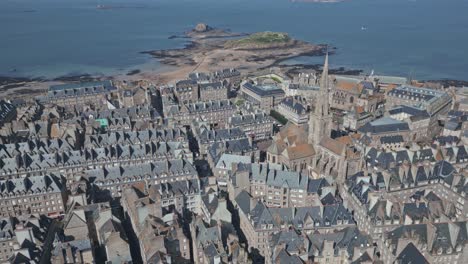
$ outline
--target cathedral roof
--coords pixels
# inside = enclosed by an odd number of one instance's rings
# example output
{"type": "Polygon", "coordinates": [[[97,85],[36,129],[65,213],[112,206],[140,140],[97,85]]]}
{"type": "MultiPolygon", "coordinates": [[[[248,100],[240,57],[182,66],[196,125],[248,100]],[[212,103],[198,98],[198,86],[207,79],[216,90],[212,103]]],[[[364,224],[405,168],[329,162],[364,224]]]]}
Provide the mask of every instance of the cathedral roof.
{"type": "Polygon", "coordinates": [[[339,141],[328,137],[324,137],[320,142],[320,146],[338,155],[343,155],[345,154],[346,146],[345,144],[339,141]]]}
{"type": "Polygon", "coordinates": [[[289,147],[284,150],[282,154],[291,160],[308,157],[315,155],[315,151],[312,145],[310,144],[301,144],[293,147],[289,147]]]}

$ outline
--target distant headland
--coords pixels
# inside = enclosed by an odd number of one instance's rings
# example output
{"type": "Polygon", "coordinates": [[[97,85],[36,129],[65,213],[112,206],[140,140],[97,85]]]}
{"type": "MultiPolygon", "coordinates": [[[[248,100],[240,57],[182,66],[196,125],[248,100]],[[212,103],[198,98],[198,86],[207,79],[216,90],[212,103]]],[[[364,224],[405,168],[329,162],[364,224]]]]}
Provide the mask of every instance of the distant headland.
{"type": "Polygon", "coordinates": [[[290,2],[294,2],[309,3],[337,3],[347,1],[345,0],[290,0],[290,2]]]}

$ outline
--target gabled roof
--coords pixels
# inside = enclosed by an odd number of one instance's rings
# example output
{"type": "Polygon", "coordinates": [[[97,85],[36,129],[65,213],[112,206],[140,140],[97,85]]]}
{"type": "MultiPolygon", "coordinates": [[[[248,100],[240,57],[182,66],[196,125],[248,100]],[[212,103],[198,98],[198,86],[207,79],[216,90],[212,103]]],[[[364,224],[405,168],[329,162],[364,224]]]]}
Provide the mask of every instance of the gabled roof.
{"type": "Polygon", "coordinates": [[[388,117],[382,117],[382,118],[366,123],[366,124],[358,129],[359,133],[367,133],[376,134],[408,131],[409,129],[408,123],[401,121],[388,117]]]}
{"type": "Polygon", "coordinates": [[[320,146],[328,150],[329,150],[337,155],[345,155],[346,145],[341,142],[334,139],[328,137],[324,137],[320,142],[320,146]]]}
{"type": "Polygon", "coordinates": [[[396,259],[397,263],[402,264],[430,264],[427,260],[417,248],[413,243],[409,243],[401,252],[396,259]]]}

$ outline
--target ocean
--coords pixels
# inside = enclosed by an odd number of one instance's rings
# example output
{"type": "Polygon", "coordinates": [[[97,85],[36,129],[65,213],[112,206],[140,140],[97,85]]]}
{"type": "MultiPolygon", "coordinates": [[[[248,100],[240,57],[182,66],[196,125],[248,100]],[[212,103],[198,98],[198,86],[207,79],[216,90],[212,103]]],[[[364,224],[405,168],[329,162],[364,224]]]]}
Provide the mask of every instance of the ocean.
{"type": "MultiPolygon", "coordinates": [[[[48,78],[86,73],[104,75],[123,73],[136,69],[158,71],[164,69],[158,62],[140,51],[184,47],[184,39],[167,39],[172,35],[179,35],[201,22],[220,28],[227,28],[235,32],[280,31],[289,33],[292,37],[315,43],[327,43],[338,48],[336,54],[330,57],[331,67],[344,67],[352,69],[362,69],[367,72],[373,70],[377,74],[397,75],[420,79],[449,79],[468,80],[468,0],[348,0],[338,3],[314,3],[292,2],[287,0],[89,0],[1,0],[0,5],[0,75],[7,76],[42,77],[48,78]],[[98,4],[109,8],[97,9],[98,4]]],[[[299,57],[286,62],[311,64],[322,63],[323,58],[299,57]]]]}

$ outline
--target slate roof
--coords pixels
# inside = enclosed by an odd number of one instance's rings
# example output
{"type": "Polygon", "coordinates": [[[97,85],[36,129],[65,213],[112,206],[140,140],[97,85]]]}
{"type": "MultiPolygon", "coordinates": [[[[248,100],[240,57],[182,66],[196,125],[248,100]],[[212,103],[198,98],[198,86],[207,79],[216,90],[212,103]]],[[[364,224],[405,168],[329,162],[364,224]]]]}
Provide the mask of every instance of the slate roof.
{"type": "Polygon", "coordinates": [[[268,208],[263,203],[259,202],[256,203],[252,209],[250,206],[250,198],[248,195],[240,193],[236,198],[237,203],[244,214],[249,216],[254,229],[277,229],[292,226],[299,229],[306,228],[312,229],[318,226],[325,227],[347,224],[353,224],[354,222],[352,215],[341,203],[339,204],[324,206],[285,208],[268,208]]]}
{"type": "MultiPolygon", "coordinates": [[[[448,223],[441,223],[423,224],[407,225],[398,227],[390,231],[385,234],[385,239],[389,241],[389,244],[396,245],[400,239],[415,239],[417,243],[421,243],[423,245],[427,245],[427,251],[431,254],[437,254],[437,251],[441,250],[445,254],[449,254],[448,251],[456,252],[457,248],[463,248],[468,243],[467,222],[450,222],[448,223]]],[[[413,256],[410,253],[408,257],[413,256]]],[[[393,254],[396,253],[394,249],[393,254]]]]}
{"type": "Polygon", "coordinates": [[[389,96],[411,98],[411,100],[420,101],[430,101],[437,97],[439,97],[443,95],[445,93],[440,91],[432,89],[416,87],[407,85],[403,85],[391,90],[388,94],[389,96]]]}
{"type": "Polygon", "coordinates": [[[214,82],[212,83],[201,83],[199,84],[200,90],[215,90],[226,89],[221,82],[214,82]]]}
{"type": "Polygon", "coordinates": [[[262,123],[273,123],[273,119],[267,114],[263,112],[255,112],[257,113],[245,114],[240,115],[242,114],[233,115],[233,116],[229,118],[229,122],[228,122],[232,127],[248,125],[262,123]]]}
{"type": "Polygon", "coordinates": [[[396,259],[397,263],[402,264],[417,264],[415,263],[422,264],[430,264],[427,260],[421,253],[413,243],[409,243],[401,252],[396,259]]]}
{"type": "Polygon", "coordinates": [[[178,91],[189,88],[190,87],[194,87],[198,84],[197,83],[196,81],[191,79],[186,79],[188,80],[183,80],[176,82],[176,91],[178,91]]]}
{"type": "Polygon", "coordinates": [[[12,239],[15,235],[13,228],[13,226],[12,219],[8,218],[0,218],[0,240],[5,240],[12,239]]]}
{"type": "Polygon", "coordinates": [[[20,178],[4,180],[0,180],[0,196],[16,194],[16,195],[39,194],[47,192],[48,193],[57,193],[61,192],[61,184],[52,176],[32,176],[25,178],[20,178]]]}
{"type": "Polygon", "coordinates": [[[177,128],[172,129],[168,128],[164,129],[152,129],[136,131],[113,131],[101,134],[89,135],[85,136],[85,145],[102,146],[114,145],[119,144],[132,144],[153,141],[188,141],[187,133],[185,129],[177,128]]]}
{"type": "Polygon", "coordinates": [[[216,168],[218,168],[231,169],[233,164],[236,163],[251,163],[251,157],[249,156],[238,155],[228,154],[222,154],[220,158],[217,162],[216,164],[216,168]]]}
{"type": "MultiPolygon", "coordinates": [[[[218,195],[217,195],[213,193],[207,193],[203,195],[202,194],[201,199],[202,201],[205,206],[210,214],[213,214],[216,210],[217,209],[219,204],[219,200],[218,195]]],[[[210,190],[213,192],[215,191],[210,190]]]]}
{"type": "Polygon", "coordinates": [[[251,174],[250,176],[252,181],[258,181],[265,182],[267,185],[279,187],[285,187],[294,189],[298,189],[307,190],[308,184],[308,177],[301,174],[297,172],[281,170],[273,169],[266,164],[259,164],[255,163],[250,165],[251,170],[251,174]]]}
{"type": "Polygon", "coordinates": [[[414,106],[402,105],[398,106],[397,106],[389,110],[389,114],[392,115],[394,115],[404,113],[409,115],[412,116],[424,118],[428,118],[430,117],[429,113],[425,110],[414,106]]]}
{"type": "Polygon", "coordinates": [[[235,199],[236,203],[243,212],[250,212],[251,208],[251,201],[252,197],[251,196],[247,191],[243,190],[235,197],[235,199]]]}
{"type": "Polygon", "coordinates": [[[51,91],[59,91],[71,89],[80,89],[98,87],[111,87],[113,86],[111,81],[98,81],[94,82],[89,82],[75,83],[67,84],[51,85],[48,90],[51,91]]]}
{"type": "Polygon", "coordinates": [[[293,97],[286,97],[280,102],[280,106],[281,105],[300,115],[306,113],[306,109],[302,103],[298,101],[299,100],[293,97]]]}
{"type": "Polygon", "coordinates": [[[148,177],[155,178],[164,177],[164,175],[170,176],[185,175],[197,175],[197,171],[191,163],[181,159],[173,159],[175,160],[161,161],[155,161],[150,163],[146,163],[134,165],[120,166],[106,166],[102,168],[87,170],[85,173],[87,178],[93,182],[99,181],[103,183],[107,181],[116,182],[135,179],[141,179],[148,177]]]}
{"type": "Polygon", "coordinates": [[[297,234],[296,231],[291,230],[289,231],[282,231],[278,233],[272,235],[272,236],[269,242],[270,243],[270,247],[274,248],[276,246],[280,244],[284,244],[285,248],[284,248],[287,252],[292,253],[299,252],[303,252],[307,250],[305,247],[305,238],[304,237],[297,234]]]}
{"type": "Polygon", "coordinates": [[[309,235],[310,243],[309,255],[316,256],[323,256],[322,254],[324,242],[327,241],[334,242],[334,255],[338,257],[340,249],[345,249],[350,257],[349,259],[353,259],[354,252],[354,248],[363,246],[368,247],[372,245],[372,238],[359,231],[357,227],[347,227],[343,229],[335,231],[332,233],[321,234],[315,233],[309,235]]]}
{"type": "Polygon", "coordinates": [[[126,108],[110,109],[95,111],[87,111],[82,113],[82,117],[83,116],[87,118],[92,117],[92,119],[128,119],[126,118],[132,119],[152,118],[156,118],[160,117],[160,116],[156,109],[150,106],[133,106],[126,108]]]}
{"type": "Polygon", "coordinates": [[[273,86],[267,86],[255,85],[249,82],[245,82],[243,85],[243,88],[249,90],[254,93],[262,97],[275,96],[284,96],[285,93],[281,88],[273,86]]]}
{"type": "Polygon", "coordinates": [[[198,193],[201,191],[200,182],[198,179],[191,179],[189,180],[177,181],[154,184],[150,186],[151,191],[150,192],[150,196],[153,198],[154,195],[158,194],[162,196],[163,198],[198,193]]]}
{"type": "Polygon", "coordinates": [[[8,121],[10,121],[6,119],[9,118],[15,110],[16,109],[13,105],[9,103],[4,100],[0,100],[0,125],[4,124],[3,123],[3,122],[8,121]]]}
{"type": "MultiPolygon", "coordinates": [[[[349,177],[345,184],[348,192],[358,199],[363,206],[369,204],[369,193],[377,193],[382,190],[393,190],[397,188],[407,189],[416,186],[424,186],[432,182],[439,182],[442,184],[446,184],[455,191],[459,193],[468,191],[468,183],[463,176],[458,174],[453,166],[449,163],[445,161],[439,161],[434,164],[414,165],[407,164],[383,171],[373,171],[366,174],[359,172],[349,177]]],[[[424,193],[416,193],[410,197],[417,202],[407,203],[395,203],[387,205],[387,200],[380,200],[369,209],[369,214],[372,219],[381,220],[391,220],[395,218],[402,220],[401,217],[407,216],[414,220],[419,220],[439,218],[443,215],[450,218],[453,213],[450,209],[450,205],[440,204],[440,198],[430,193],[423,197],[424,193]],[[391,211],[387,210],[392,207],[391,211]]]]}
{"type": "Polygon", "coordinates": [[[256,150],[257,148],[255,144],[251,146],[249,140],[246,138],[240,138],[242,139],[229,140],[224,142],[220,142],[212,143],[208,148],[208,154],[216,165],[218,161],[222,154],[228,153],[229,154],[234,154],[243,155],[251,152],[256,150]]]}
{"type": "MultiPolygon", "coordinates": [[[[396,151],[392,151],[386,152],[380,151],[375,148],[369,148],[365,157],[365,161],[372,166],[387,169],[391,167],[400,165],[404,163],[414,164],[419,163],[424,161],[433,162],[437,161],[442,159],[437,157],[437,151],[431,148],[427,148],[413,151],[413,150],[404,149],[396,151]]],[[[463,152],[459,154],[464,157],[463,152]]]]}
{"type": "Polygon", "coordinates": [[[380,138],[381,145],[382,144],[394,144],[403,143],[404,141],[403,137],[400,135],[397,135],[393,136],[385,136],[380,138]]]}
{"type": "Polygon", "coordinates": [[[458,137],[454,136],[439,136],[434,138],[434,142],[440,144],[438,145],[444,146],[457,145],[460,140],[458,137]]]}
{"type": "Polygon", "coordinates": [[[218,141],[222,141],[238,139],[246,137],[245,133],[240,128],[236,127],[235,128],[221,129],[211,130],[207,129],[203,129],[198,137],[198,140],[200,144],[205,144],[214,142],[218,141]]]}
{"type": "Polygon", "coordinates": [[[362,133],[378,134],[387,133],[408,131],[409,129],[408,123],[401,121],[388,117],[382,117],[382,118],[366,123],[366,124],[358,129],[359,132],[362,133]]]}
{"type": "Polygon", "coordinates": [[[216,100],[212,101],[206,101],[200,102],[190,103],[186,105],[187,110],[191,113],[209,112],[216,111],[220,111],[226,109],[235,109],[235,105],[229,100],[216,100]]]}
{"type": "Polygon", "coordinates": [[[321,189],[324,187],[330,186],[328,182],[324,178],[320,178],[318,179],[309,179],[307,190],[308,193],[316,193],[321,194],[321,189]]]}
{"type": "Polygon", "coordinates": [[[112,85],[112,82],[108,81],[101,82],[92,82],[73,84],[53,85],[49,87],[47,96],[46,98],[40,98],[40,100],[43,99],[46,101],[49,99],[53,99],[67,97],[73,97],[86,96],[96,94],[106,94],[112,92],[117,91],[117,88],[112,85]]]}
{"type": "Polygon", "coordinates": [[[281,250],[276,257],[276,258],[274,263],[279,264],[303,264],[303,262],[301,258],[299,256],[295,255],[291,255],[286,252],[286,250],[281,250]]]}

